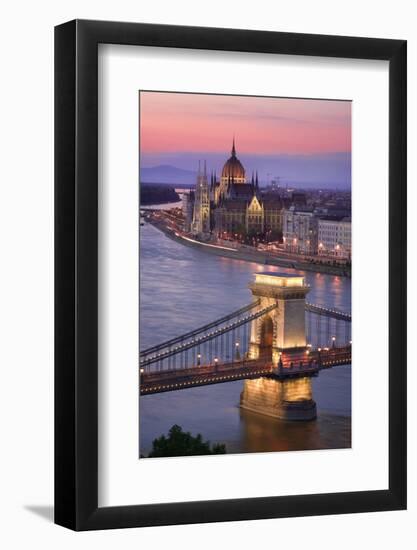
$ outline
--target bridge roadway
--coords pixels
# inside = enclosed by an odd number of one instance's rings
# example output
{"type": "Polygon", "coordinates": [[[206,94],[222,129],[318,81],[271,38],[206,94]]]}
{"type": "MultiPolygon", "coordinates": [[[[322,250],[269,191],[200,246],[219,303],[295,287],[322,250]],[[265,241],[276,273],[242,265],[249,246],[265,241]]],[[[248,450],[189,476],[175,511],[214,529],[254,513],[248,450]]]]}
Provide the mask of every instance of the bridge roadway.
{"type": "Polygon", "coordinates": [[[321,370],[337,366],[351,363],[351,346],[337,348],[332,348],[320,351],[315,351],[300,353],[282,353],[282,364],[279,368],[273,365],[271,361],[267,361],[263,359],[234,361],[233,363],[213,364],[188,368],[155,372],[145,372],[142,368],[140,374],[140,395],[147,395],[201,386],[262,377],[274,378],[278,380],[283,380],[297,377],[316,376],[321,370]]]}

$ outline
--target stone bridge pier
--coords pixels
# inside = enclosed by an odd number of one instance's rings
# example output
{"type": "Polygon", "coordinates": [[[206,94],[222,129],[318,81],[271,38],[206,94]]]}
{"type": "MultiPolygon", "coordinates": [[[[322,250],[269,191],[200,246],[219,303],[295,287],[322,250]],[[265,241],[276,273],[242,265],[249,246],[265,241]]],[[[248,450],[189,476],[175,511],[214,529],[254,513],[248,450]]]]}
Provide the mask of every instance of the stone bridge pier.
{"type": "MultiPolygon", "coordinates": [[[[260,359],[271,363],[277,367],[282,353],[294,354],[294,356],[305,351],[307,347],[305,324],[305,298],[310,289],[303,276],[268,272],[255,274],[255,280],[249,284],[253,296],[260,300],[259,310],[275,304],[276,308],[252,322],[248,356],[252,359],[260,359]]],[[[278,418],[293,420],[309,420],[316,417],[316,405],[312,397],[311,378],[306,376],[301,378],[282,380],[270,378],[262,378],[244,381],[244,388],[241,394],[240,407],[278,418]]]]}

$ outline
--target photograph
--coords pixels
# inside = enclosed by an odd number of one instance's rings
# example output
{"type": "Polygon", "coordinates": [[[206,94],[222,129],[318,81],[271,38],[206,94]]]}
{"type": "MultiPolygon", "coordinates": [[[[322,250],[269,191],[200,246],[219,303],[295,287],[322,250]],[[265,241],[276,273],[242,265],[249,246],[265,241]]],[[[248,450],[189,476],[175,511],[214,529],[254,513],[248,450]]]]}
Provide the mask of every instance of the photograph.
{"type": "Polygon", "coordinates": [[[251,550],[276,542],[293,550],[360,550],[368,540],[379,550],[416,547],[417,501],[417,398],[417,370],[412,362],[417,329],[417,216],[412,205],[417,204],[417,106],[417,55],[415,6],[404,0],[379,8],[365,2],[340,6],[326,0],[279,3],[263,0],[256,4],[214,1],[193,7],[189,1],[124,2],[26,0],[4,3],[1,127],[4,132],[2,223],[2,378],[1,528],[0,549],[87,550],[139,550],[201,550],[251,550]]]}
{"type": "Polygon", "coordinates": [[[139,458],[351,448],[351,254],[351,100],[239,96],[139,90],[139,184],[140,189],[139,300],[139,458]]]}

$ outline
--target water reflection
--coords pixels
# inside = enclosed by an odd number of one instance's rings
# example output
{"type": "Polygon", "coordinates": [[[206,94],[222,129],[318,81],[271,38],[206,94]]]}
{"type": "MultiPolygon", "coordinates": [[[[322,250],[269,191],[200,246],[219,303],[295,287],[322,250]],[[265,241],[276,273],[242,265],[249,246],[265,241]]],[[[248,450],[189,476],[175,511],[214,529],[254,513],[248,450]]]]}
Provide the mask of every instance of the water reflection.
{"type": "Polygon", "coordinates": [[[244,382],[240,381],[141,397],[140,402],[140,444],[142,453],[147,454],[151,448],[153,439],[168,431],[171,426],[176,423],[195,434],[200,433],[212,442],[226,443],[228,452],[252,452],[257,451],[344,448],[351,446],[350,423],[351,400],[350,389],[350,367],[346,366],[322,372],[319,377],[312,380],[313,395],[317,405],[318,419],[310,422],[287,422],[239,409],[239,401],[244,382]]]}
{"type": "Polygon", "coordinates": [[[300,422],[292,422],[272,418],[240,409],[240,415],[242,426],[242,450],[246,452],[260,452],[310,450],[337,448],[345,448],[349,446],[350,438],[350,421],[347,417],[322,414],[315,420],[300,422]]]}

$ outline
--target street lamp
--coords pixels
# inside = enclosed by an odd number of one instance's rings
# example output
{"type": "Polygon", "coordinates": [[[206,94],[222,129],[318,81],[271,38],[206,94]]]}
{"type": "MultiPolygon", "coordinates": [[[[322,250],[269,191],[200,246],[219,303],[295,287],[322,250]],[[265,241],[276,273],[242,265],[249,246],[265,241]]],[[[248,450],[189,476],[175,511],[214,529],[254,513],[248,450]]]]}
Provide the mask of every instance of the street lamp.
{"type": "Polygon", "coordinates": [[[236,360],[240,360],[239,344],[240,346],[239,342],[236,342],[235,345],[235,351],[236,349],[235,354],[236,360]]]}
{"type": "Polygon", "coordinates": [[[332,338],[332,346],[334,349],[335,345],[336,338],[334,335],[332,338]]]}
{"type": "Polygon", "coordinates": [[[197,366],[200,366],[201,355],[199,352],[197,355],[197,366]]]}

